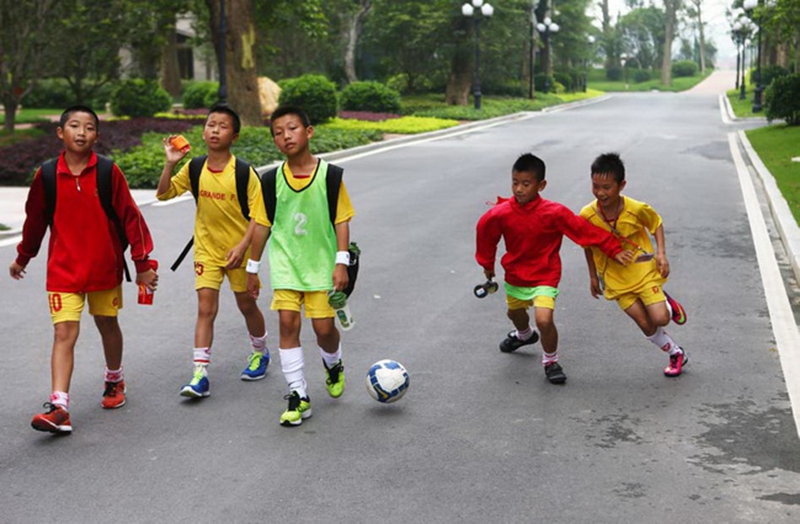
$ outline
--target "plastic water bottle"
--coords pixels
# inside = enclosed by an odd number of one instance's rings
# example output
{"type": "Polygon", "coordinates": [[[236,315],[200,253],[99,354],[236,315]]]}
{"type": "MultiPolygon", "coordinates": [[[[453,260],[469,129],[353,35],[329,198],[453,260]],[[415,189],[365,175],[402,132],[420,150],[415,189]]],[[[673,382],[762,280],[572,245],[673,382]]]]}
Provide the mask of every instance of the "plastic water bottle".
{"type": "Polygon", "coordinates": [[[347,302],[347,295],[340,291],[330,291],[328,294],[329,303],[334,310],[336,318],[338,319],[343,331],[348,331],[353,327],[354,321],[347,302]]]}

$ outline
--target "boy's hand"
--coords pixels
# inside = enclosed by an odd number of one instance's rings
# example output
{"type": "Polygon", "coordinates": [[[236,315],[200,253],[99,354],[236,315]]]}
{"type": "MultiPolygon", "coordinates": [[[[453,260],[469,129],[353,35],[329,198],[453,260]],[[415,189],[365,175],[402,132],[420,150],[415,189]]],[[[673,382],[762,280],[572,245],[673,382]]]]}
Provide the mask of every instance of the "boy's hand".
{"type": "Polygon", "coordinates": [[[247,243],[240,243],[228,252],[226,259],[227,260],[226,269],[233,269],[241,267],[248,245],[247,243]]]}
{"type": "Polygon", "coordinates": [[[344,290],[347,286],[349,282],[349,277],[347,271],[347,266],[340,264],[336,264],[333,274],[333,284],[334,290],[339,291],[344,290]]]}
{"type": "Polygon", "coordinates": [[[669,264],[665,254],[661,253],[656,255],[656,262],[657,268],[661,276],[665,278],[669,276],[670,270],[669,264]]]}
{"type": "Polygon", "coordinates": [[[183,152],[173,147],[172,143],[172,139],[178,135],[170,135],[162,140],[162,143],[164,146],[166,157],[166,162],[175,164],[184,158],[188,154],[188,150],[183,152]]]}
{"type": "Polygon", "coordinates": [[[15,261],[10,264],[9,271],[11,277],[16,280],[20,280],[24,278],[25,268],[26,267],[22,266],[15,261]]]}
{"type": "Polygon", "coordinates": [[[598,299],[603,293],[599,283],[599,279],[595,276],[590,278],[590,292],[593,298],[598,299]]]}
{"type": "Polygon", "coordinates": [[[634,260],[634,253],[629,250],[625,250],[615,255],[614,259],[619,263],[624,266],[626,266],[634,260]]]}
{"type": "Polygon", "coordinates": [[[247,293],[254,299],[258,298],[260,290],[259,279],[257,274],[251,273],[247,273],[246,280],[247,293]]]}
{"type": "Polygon", "coordinates": [[[141,273],[137,273],[136,282],[138,284],[144,284],[149,290],[154,291],[156,290],[158,281],[158,274],[154,269],[150,269],[146,271],[141,273]]]}
{"type": "Polygon", "coordinates": [[[495,272],[494,270],[484,269],[484,274],[487,279],[488,280],[493,279],[495,276],[495,272]]]}

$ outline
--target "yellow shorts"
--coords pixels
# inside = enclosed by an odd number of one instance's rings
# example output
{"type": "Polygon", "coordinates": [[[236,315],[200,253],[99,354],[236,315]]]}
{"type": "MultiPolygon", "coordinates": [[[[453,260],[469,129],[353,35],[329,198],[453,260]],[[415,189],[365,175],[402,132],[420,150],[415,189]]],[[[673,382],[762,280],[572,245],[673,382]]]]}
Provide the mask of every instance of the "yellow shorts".
{"type": "Polygon", "coordinates": [[[223,266],[210,265],[202,262],[195,261],[194,266],[196,275],[195,282],[195,289],[209,288],[219,291],[226,275],[233,293],[247,292],[247,274],[244,267],[228,269],[223,266]]]}
{"type": "Polygon", "coordinates": [[[53,324],[70,321],[80,321],[85,302],[88,301],[90,314],[94,316],[101,316],[116,317],[123,304],[121,286],[112,289],[85,293],[48,292],[48,303],[53,324]]]}
{"type": "Polygon", "coordinates": [[[661,284],[651,281],[643,285],[639,288],[627,293],[621,294],[615,298],[618,305],[624,311],[630,307],[639,299],[646,306],[656,303],[665,301],[666,297],[663,292],[663,288],[661,284]]]}
{"type": "Polygon", "coordinates": [[[559,293],[556,288],[549,286],[543,286],[527,287],[515,286],[505,282],[504,287],[506,294],[506,300],[509,310],[526,309],[532,306],[541,308],[554,309],[555,305],[555,300],[559,293]]]}
{"type": "Polygon", "coordinates": [[[280,289],[274,291],[271,310],[284,310],[300,312],[303,304],[305,307],[305,314],[306,318],[316,319],[325,318],[333,318],[335,315],[333,308],[329,305],[327,291],[310,291],[306,292],[294,290],[280,289]]]}

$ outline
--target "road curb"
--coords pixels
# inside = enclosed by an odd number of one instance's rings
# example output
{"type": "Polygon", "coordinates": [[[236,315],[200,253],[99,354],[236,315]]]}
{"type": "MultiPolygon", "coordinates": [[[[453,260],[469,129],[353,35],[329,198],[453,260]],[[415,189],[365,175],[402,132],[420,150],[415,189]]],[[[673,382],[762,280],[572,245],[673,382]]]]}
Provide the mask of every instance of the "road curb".
{"type": "Polygon", "coordinates": [[[744,131],[738,131],[738,136],[750,162],[761,180],[766,191],[770,210],[777,227],[779,235],[787,252],[795,279],[800,283],[800,229],[785,198],[778,187],[775,179],[753,148],[744,131]]]}

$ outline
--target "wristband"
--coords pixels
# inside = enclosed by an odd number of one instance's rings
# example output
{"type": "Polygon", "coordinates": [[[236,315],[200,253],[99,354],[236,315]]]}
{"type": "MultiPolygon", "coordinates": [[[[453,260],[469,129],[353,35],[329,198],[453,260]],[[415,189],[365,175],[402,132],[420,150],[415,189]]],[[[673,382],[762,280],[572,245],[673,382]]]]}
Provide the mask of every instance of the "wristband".
{"type": "Polygon", "coordinates": [[[336,255],[335,264],[342,264],[346,266],[350,266],[350,253],[347,251],[337,251],[336,255]]]}
{"type": "Polygon", "coordinates": [[[246,271],[247,273],[256,274],[258,273],[261,263],[260,261],[256,261],[251,259],[248,259],[246,267],[246,271]]]}

